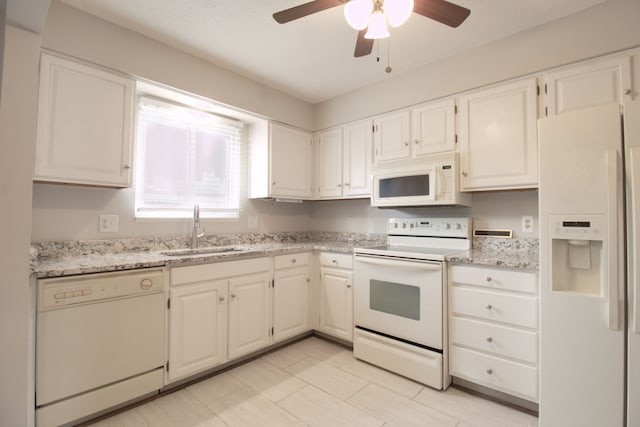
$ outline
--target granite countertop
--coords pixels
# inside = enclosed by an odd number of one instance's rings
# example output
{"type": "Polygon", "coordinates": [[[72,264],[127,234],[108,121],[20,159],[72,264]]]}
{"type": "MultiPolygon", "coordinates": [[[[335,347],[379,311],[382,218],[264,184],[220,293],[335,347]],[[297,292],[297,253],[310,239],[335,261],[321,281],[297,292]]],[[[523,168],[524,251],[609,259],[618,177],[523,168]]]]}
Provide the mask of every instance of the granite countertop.
{"type": "Polygon", "coordinates": [[[513,240],[489,238],[474,238],[472,249],[465,251],[446,257],[447,261],[454,264],[468,264],[508,268],[539,270],[539,254],[538,239],[513,239],[513,240]]]}
{"type": "Polygon", "coordinates": [[[347,238],[343,240],[325,238],[328,236],[312,236],[320,238],[316,240],[276,239],[269,241],[252,241],[240,240],[233,244],[232,239],[224,240],[220,246],[220,241],[200,243],[199,249],[214,247],[221,250],[232,249],[227,252],[184,254],[179,253],[187,246],[167,240],[160,242],[155,238],[150,244],[148,240],[141,243],[141,239],[127,239],[108,241],[64,242],[44,242],[32,245],[32,252],[31,273],[35,278],[48,278],[84,274],[127,270],[154,267],[172,267],[226,261],[264,256],[270,256],[314,250],[348,253],[352,253],[355,246],[380,245],[380,240],[347,238]],[[175,255],[166,254],[172,251],[179,254],[175,255]]]}
{"type": "MultiPolygon", "coordinates": [[[[47,278],[155,267],[172,267],[226,261],[264,256],[273,256],[314,250],[347,253],[352,253],[355,247],[376,246],[384,242],[386,236],[346,233],[276,233],[265,235],[234,235],[210,236],[199,243],[199,248],[234,249],[227,252],[187,254],[179,253],[187,248],[186,240],[178,238],[122,239],[70,242],[42,242],[32,245],[31,275],[37,278],[47,278]],[[170,251],[178,252],[178,255],[168,255],[170,251]]],[[[522,269],[538,269],[538,239],[517,240],[493,239],[474,239],[472,249],[446,257],[447,262],[522,269]]]]}

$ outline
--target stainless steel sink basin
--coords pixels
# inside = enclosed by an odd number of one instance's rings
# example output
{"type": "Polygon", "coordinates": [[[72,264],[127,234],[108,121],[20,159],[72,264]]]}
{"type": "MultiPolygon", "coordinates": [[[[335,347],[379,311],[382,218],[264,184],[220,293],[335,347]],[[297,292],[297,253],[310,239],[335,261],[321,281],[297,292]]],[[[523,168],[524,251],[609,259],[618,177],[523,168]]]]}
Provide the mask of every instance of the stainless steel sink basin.
{"type": "Polygon", "coordinates": [[[177,249],[160,252],[164,255],[173,256],[186,256],[190,255],[211,254],[217,254],[235,252],[245,251],[248,249],[241,247],[202,247],[204,248],[189,249],[191,248],[183,249],[177,249]]]}

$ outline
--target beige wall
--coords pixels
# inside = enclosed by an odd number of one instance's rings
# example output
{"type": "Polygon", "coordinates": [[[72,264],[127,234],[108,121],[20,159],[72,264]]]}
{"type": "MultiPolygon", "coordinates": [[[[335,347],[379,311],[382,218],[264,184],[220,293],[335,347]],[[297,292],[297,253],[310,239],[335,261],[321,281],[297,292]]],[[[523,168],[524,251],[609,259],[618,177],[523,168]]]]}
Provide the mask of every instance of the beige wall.
{"type": "Polygon", "coordinates": [[[2,95],[0,103],[0,203],[1,209],[0,234],[2,241],[0,248],[0,338],[2,345],[0,352],[0,426],[23,426],[28,424],[33,392],[30,379],[33,350],[31,339],[32,318],[31,314],[32,298],[29,283],[29,246],[30,240],[33,157],[35,133],[40,36],[14,27],[6,26],[2,82],[2,95]]]}
{"type": "Polygon", "coordinates": [[[640,0],[609,0],[604,3],[579,13],[514,35],[508,38],[448,58],[416,71],[392,77],[383,83],[361,89],[316,105],[316,130],[371,116],[520,76],[527,75],[558,66],[640,45],[640,0]]]}

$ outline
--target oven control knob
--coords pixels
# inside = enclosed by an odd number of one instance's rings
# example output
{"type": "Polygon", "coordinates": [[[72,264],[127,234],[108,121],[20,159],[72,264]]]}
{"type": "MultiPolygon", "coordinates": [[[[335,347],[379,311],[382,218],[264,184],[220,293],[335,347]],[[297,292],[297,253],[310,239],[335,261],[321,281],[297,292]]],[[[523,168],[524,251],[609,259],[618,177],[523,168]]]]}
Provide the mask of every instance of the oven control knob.
{"type": "Polygon", "coordinates": [[[410,223],[410,228],[414,228],[415,225],[412,223],[410,223]]]}
{"type": "Polygon", "coordinates": [[[393,228],[398,228],[398,223],[393,223],[393,228]]]}
{"type": "Polygon", "coordinates": [[[455,228],[456,230],[460,230],[462,229],[462,225],[458,223],[456,225],[455,223],[455,228]]]}
{"type": "Polygon", "coordinates": [[[402,227],[403,229],[407,227],[407,224],[406,223],[402,223],[402,227]]]}
{"type": "Polygon", "coordinates": [[[449,223],[445,223],[444,225],[444,229],[447,230],[448,230],[452,227],[451,226],[449,223]]]}

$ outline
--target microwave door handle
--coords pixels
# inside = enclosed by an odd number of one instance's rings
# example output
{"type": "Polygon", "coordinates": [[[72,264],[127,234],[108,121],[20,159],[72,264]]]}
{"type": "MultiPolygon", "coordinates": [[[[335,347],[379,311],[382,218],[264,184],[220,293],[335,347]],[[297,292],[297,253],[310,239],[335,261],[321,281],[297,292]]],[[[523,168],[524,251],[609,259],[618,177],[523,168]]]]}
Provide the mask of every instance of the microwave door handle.
{"type": "Polygon", "coordinates": [[[404,261],[372,256],[357,256],[356,261],[368,264],[401,268],[405,270],[419,270],[440,271],[442,268],[441,264],[429,263],[424,261],[418,260],[404,261]]]}

